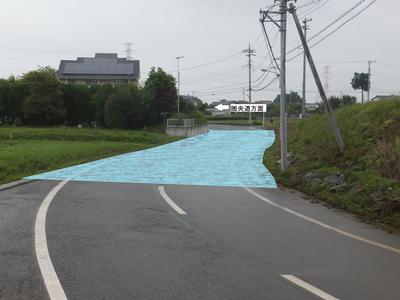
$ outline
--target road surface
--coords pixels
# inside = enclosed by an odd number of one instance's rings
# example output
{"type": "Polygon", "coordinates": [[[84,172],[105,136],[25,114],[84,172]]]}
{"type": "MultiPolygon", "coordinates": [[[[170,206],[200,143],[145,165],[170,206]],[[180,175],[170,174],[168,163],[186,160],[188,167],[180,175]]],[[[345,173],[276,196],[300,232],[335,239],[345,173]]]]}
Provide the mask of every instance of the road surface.
{"type": "Polygon", "coordinates": [[[88,299],[400,299],[400,238],[359,222],[350,216],[300,198],[294,193],[280,189],[154,184],[114,183],[78,181],[35,181],[0,192],[0,299],[49,299],[49,292],[53,299],[88,299]]]}

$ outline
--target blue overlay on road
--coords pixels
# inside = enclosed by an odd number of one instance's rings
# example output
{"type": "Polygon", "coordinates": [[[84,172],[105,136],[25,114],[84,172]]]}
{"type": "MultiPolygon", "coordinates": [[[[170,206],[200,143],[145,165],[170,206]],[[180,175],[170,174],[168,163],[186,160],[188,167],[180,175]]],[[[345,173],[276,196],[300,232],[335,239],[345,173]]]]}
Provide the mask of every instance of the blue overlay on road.
{"type": "Polygon", "coordinates": [[[275,188],[276,183],[273,177],[263,164],[262,160],[265,149],[271,146],[275,138],[273,131],[259,130],[212,130],[205,134],[149,149],[116,156],[25,178],[27,179],[87,181],[102,182],[137,183],[221,186],[275,188]]]}

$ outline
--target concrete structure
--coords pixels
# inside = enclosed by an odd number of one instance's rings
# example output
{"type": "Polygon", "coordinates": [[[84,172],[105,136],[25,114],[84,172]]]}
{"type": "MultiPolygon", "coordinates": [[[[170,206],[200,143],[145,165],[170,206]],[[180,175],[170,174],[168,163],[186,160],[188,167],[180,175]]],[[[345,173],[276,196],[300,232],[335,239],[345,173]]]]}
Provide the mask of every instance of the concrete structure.
{"type": "Polygon", "coordinates": [[[196,123],[194,119],[184,119],[180,120],[176,119],[168,119],[167,121],[166,134],[172,136],[191,137],[202,134],[208,132],[208,129],[207,124],[196,124],[196,123]]]}
{"type": "Polygon", "coordinates": [[[62,60],[60,63],[59,69],[57,73],[59,79],[65,82],[79,84],[93,85],[102,84],[112,84],[114,87],[116,84],[136,82],[140,79],[140,61],[136,60],[128,60],[125,58],[118,58],[117,53],[96,53],[94,58],[92,57],[79,57],[75,60],[62,60]]]}

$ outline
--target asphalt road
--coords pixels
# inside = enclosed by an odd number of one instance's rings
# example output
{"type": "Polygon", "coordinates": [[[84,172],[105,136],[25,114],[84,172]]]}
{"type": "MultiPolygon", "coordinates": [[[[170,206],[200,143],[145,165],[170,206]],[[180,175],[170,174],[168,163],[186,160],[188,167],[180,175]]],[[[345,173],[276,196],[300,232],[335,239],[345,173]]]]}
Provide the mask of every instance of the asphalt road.
{"type": "MultiPolygon", "coordinates": [[[[296,194],[279,189],[251,189],[196,186],[166,185],[164,191],[172,202],[168,203],[157,185],[148,184],[68,182],[55,196],[49,207],[45,220],[48,251],[61,287],[69,299],[331,299],[400,299],[400,237],[359,222],[350,216],[300,198],[296,194]],[[178,206],[185,214],[179,214],[171,204],[178,206]]],[[[50,299],[37,261],[35,247],[35,222],[39,208],[48,194],[60,182],[54,181],[37,181],[0,192],[0,299],[50,299]]]]}

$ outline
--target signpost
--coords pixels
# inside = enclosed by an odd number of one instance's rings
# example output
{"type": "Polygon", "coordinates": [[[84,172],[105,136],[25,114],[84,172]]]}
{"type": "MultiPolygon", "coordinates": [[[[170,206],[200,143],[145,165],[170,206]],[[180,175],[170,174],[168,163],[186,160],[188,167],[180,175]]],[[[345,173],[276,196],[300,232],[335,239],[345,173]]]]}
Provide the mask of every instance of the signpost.
{"type": "Polygon", "coordinates": [[[265,118],[265,114],[267,111],[267,104],[236,104],[224,105],[220,104],[214,108],[221,110],[219,111],[228,110],[232,113],[258,113],[262,113],[263,115],[263,128],[264,126],[265,118]]]}

